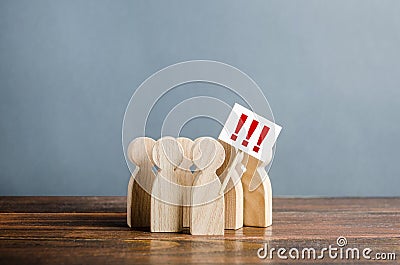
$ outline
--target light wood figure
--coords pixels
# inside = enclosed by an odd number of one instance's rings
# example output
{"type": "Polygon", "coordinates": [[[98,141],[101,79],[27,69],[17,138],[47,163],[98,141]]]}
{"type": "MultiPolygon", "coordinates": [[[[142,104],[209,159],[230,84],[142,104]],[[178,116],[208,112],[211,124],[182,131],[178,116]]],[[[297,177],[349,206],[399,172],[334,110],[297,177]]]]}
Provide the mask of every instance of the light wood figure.
{"type": "Polygon", "coordinates": [[[175,173],[175,169],[180,165],[183,159],[183,152],[175,138],[169,137],[163,137],[156,142],[153,148],[153,161],[159,168],[159,170],[153,185],[151,203],[151,232],[178,232],[182,230],[182,198],[183,196],[179,178],[175,173]]]}
{"type": "Polygon", "coordinates": [[[222,182],[222,186],[226,188],[224,190],[225,212],[225,229],[233,229],[235,230],[243,227],[243,190],[241,180],[242,172],[239,172],[237,167],[242,163],[243,153],[239,151],[234,147],[224,142],[219,140],[225,151],[225,160],[221,167],[217,170],[217,174],[222,182]]]}
{"type": "MultiPolygon", "coordinates": [[[[246,166],[246,171],[243,175],[242,180],[244,196],[244,226],[265,227],[272,225],[272,189],[270,180],[265,169],[266,165],[270,163],[271,159],[265,162],[262,162],[251,156],[247,155],[244,158],[246,166]]],[[[272,149],[271,151],[271,157],[272,155],[272,149]]]]}
{"type": "Polygon", "coordinates": [[[190,218],[190,233],[193,235],[224,235],[224,197],[219,192],[222,186],[220,181],[215,171],[221,166],[224,161],[225,155],[224,149],[220,143],[214,139],[209,137],[202,137],[197,139],[196,138],[193,148],[193,161],[200,172],[196,175],[192,191],[191,199],[192,203],[190,218]]]}
{"type": "Polygon", "coordinates": [[[181,164],[176,168],[175,172],[178,176],[182,185],[183,193],[183,227],[189,227],[190,206],[190,200],[191,188],[193,184],[194,179],[194,175],[192,173],[190,168],[193,164],[192,159],[192,150],[194,142],[190,138],[180,137],[176,139],[181,146],[183,150],[183,159],[181,164]]]}
{"type": "Polygon", "coordinates": [[[151,188],[155,178],[155,176],[152,170],[153,164],[151,157],[155,140],[145,137],[140,137],[131,142],[128,147],[127,156],[130,161],[136,165],[135,171],[134,171],[129,180],[127,196],[127,223],[129,227],[150,227],[151,188]]]}

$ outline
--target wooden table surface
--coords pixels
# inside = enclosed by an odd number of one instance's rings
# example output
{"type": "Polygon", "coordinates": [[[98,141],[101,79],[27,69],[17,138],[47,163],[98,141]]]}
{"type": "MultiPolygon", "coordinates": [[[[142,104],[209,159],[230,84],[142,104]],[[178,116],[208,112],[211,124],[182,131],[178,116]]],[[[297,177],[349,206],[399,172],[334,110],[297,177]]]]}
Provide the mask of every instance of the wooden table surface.
{"type": "Polygon", "coordinates": [[[186,233],[153,233],[128,229],[126,222],[126,197],[0,197],[0,264],[138,264],[149,263],[153,264],[176,263],[182,264],[195,263],[291,263],[295,264],[300,263],[341,264],[349,261],[344,259],[330,259],[328,255],[321,259],[279,259],[274,252],[273,258],[259,259],[256,251],[266,243],[271,248],[296,248],[301,252],[303,248],[315,248],[318,252],[324,247],[337,247],[336,239],[341,235],[347,238],[347,248],[372,248],[371,258],[377,253],[396,253],[396,260],[386,261],[367,260],[362,258],[350,261],[359,264],[398,264],[400,260],[400,198],[274,198],[273,226],[268,228],[256,228],[246,227],[237,231],[226,231],[225,236],[192,236],[186,233]]]}

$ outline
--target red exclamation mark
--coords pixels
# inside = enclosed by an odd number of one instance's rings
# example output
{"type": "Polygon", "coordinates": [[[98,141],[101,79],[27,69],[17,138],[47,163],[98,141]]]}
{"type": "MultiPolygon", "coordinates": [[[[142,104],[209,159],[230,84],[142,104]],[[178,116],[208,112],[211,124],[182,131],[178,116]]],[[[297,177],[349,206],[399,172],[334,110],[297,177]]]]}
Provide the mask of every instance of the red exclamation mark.
{"type": "Polygon", "coordinates": [[[239,120],[235,130],[235,133],[231,135],[231,139],[234,141],[236,141],[237,137],[237,135],[242,127],[243,127],[243,125],[247,119],[248,116],[244,114],[242,114],[239,120]]]}
{"type": "Polygon", "coordinates": [[[257,140],[257,144],[258,145],[254,146],[253,151],[257,153],[260,149],[260,147],[259,147],[265,138],[268,133],[270,129],[269,127],[265,126],[264,126],[259,137],[258,142],[257,140]]]}
{"type": "Polygon", "coordinates": [[[245,140],[242,141],[242,145],[246,147],[247,147],[248,143],[249,140],[256,128],[259,122],[255,120],[253,120],[251,124],[245,140]]]}

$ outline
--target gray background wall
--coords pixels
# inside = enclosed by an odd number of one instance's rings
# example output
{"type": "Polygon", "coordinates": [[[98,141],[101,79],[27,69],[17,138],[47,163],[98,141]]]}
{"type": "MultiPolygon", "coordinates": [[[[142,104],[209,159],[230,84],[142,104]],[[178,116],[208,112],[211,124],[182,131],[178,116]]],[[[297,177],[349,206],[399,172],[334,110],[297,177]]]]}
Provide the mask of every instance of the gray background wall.
{"type": "MultiPolygon", "coordinates": [[[[398,171],[400,142],[399,138],[400,86],[400,2],[395,0],[319,1],[106,1],[0,0],[0,195],[125,195],[129,173],[123,157],[121,141],[121,126],[125,108],[135,88],[152,73],[173,63],[193,59],[208,59],[226,62],[248,73],[260,86],[268,98],[277,122],[285,127],[278,141],[276,157],[270,173],[275,195],[376,196],[399,196],[400,179],[398,171]]],[[[195,132],[188,128],[185,134],[194,136],[195,132]]]]}

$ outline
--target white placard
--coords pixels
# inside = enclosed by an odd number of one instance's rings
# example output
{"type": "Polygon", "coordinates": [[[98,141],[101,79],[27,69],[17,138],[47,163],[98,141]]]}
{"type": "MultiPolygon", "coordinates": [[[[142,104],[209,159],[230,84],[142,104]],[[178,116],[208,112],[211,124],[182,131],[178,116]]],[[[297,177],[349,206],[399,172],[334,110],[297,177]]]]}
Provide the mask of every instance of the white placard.
{"type": "Polygon", "coordinates": [[[235,147],[264,162],[271,156],[268,152],[272,152],[272,148],[276,141],[276,140],[280,133],[282,127],[236,103],[235,104],[218,138],[219,139],[235,147]]]}

